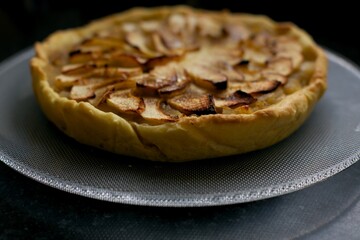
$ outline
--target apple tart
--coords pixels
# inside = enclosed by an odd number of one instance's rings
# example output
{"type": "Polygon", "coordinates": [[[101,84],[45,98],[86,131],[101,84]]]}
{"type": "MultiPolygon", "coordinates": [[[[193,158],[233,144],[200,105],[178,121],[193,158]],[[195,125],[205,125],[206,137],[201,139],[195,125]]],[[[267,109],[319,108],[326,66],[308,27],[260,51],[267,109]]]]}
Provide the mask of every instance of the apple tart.
{"type": "Polygon", "coordinates": [[[183,6],[176,7],[138,8],[97,20],[83,27],[56,32],[35,46],[36,56],[31,59],[31,66],[34,92],[45,115],[64,133],[80,142],[116,153],[152,160],[179,162],[238,154],[268,147],[287,137],[302,124],[326,89],[327,60],[323,51],[308,34],[291,23],[277,23],[264,16],[201,10],[183,6]]]}

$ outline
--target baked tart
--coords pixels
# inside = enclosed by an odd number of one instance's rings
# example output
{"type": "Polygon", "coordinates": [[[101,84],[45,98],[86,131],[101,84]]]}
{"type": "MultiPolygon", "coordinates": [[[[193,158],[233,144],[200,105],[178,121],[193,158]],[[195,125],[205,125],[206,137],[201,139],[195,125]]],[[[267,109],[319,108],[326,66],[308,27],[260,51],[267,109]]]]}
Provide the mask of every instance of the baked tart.
{"type": "Polygon", "coordinates": [[[291,23],[277,23],[264,16],[200,10],[182,6],[174,7],[138,8],[100,19],[80,28],[56,32],[35,46],[36,56],[31,59],[31,66],[34,92],[45,115],[64,133],[80,142],[116,153],[150,160],[179,162],[238,154],[268,147],[286,138],[302,124],[326,89],[327,60],[323,51],[308,34],[291,23]]]}

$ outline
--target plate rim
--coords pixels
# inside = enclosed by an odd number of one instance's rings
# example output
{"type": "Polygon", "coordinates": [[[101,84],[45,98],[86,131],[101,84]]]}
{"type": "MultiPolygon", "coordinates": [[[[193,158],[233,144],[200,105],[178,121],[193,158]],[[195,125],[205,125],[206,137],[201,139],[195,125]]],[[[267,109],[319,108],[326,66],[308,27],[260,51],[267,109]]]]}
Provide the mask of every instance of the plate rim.
{"type": "MultiPolygon", "coordinates": [[[[44,172],[39,173],[39,171],[23,164],[12,160],[0,147],[0,161],[21,174],[38,182],[56,189],[81,196],[110,202],[134,205],[162,207],[201,207],[227,205],[249,202],[275,197],[297,191],[303,189],[328,178],[342,171],[360,160],[360,150],[349,157],[334,165],[312,175],[284,183],[262,188],[253,189],[246,191],[237,191],[232,193],[204,194],[193,194],[184,198],[179,198],[179,195],[174,196],[168,195],[160,196],[157,194],[147,194],[133,193],[122,191],[117,191],[79,184],[56,177],[44,172]]],[[[34,53],[33,48],[29,47],[8,58],[0,63],[0,76],[14,67],[18,64],[31,57],[34,53]]],[[[340,54],[336,53],[328,48],[324,48],[329,59],[340,65],[351,72],[360,79],[360,68],[353,62],[340,54]]]]}

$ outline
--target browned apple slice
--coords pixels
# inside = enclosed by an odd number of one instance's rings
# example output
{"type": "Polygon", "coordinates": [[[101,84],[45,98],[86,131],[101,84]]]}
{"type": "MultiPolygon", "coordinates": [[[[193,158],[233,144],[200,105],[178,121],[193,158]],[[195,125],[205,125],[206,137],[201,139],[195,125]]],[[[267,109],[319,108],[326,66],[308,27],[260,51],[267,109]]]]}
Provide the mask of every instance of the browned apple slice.
{"type": "Polygon", "coordinates": [[[70,93],[70,99],[72,99],[78,101],[86,100],[86,99],[95,97],[95,91],[92,85],[78,85],[72,87],[70,93]]]}
{"type": "Polygon", "coordinates": [[[102,66],[106,65],[112,67],[135,68],[140,68],[141,66],[141,64],[136,57],[129,54],[123,53],[118,53],[120,54],[113,53],[106,59],[101,60],[94,62],[97,66],[102,66]]]}
{"type": "Polygon", "coordinates": [[[265,80],[276,81],[280,82],[282,85],[286,84],[288,80],[288,78],[282,75],[275,73],[268,72],[264,72],[263,74],[262,72],[262,76],[265,80]]]}
{"type": "Polygon", "coordinates": [[[244,51],[243,58],[248,60],[254,63],[261,65],[265,65],[267,62],[271,57],[271,53],[268,51],[263,49],[245,48],[244,51]]]}
{"type": "Polygon", "coordinates": [[[292,64],[292,68],[297,69],[299,68],[304,59],[300,51],[294,50],[287,50],[285,51],[280,51],[276,53],[276,58],[287,58],[291,60],[292,64]]]}
{"type": "Polygon", "coordinates": [[[119,91],[111,93],[107,99],[106,100],[106,104],[107,104],[111,107],[122,113],[137,113],[139,114],[144,111],[145,107],[143,99],[139,97],[133,96],[129,90],[124,90],[126,91],[119,91]]]}
{"type": "Polygon", "coordinates": [[[281,84],[279,81],[271,80],[269,81],[259,81],[247,82],[243,85],[242,85],[240,89],[244,92],[251,94],[258,93],[265,94],[263,93],[268,93],[273,91],[281,84]]]}
{"type": "Polygon", "coordinates": [[[202,87],[213,90],[223,90],[227,88],[228,80],[226,76],[225,75],[210,69],[204,66],[200,65],[190,65],[186,66],[186,71],[196,84],[202,87]]]}
{"type": "Polygon", "coordinates": [[[281,37],[277,37],[273,43],[272,47],[273,47],[275,52],[284,51],[296,51],[301,53],[302,49],[302,48],[301,44],[294,39],[289,39],[289,37],[279,36],[281,37]]]}
{"type": "Polygon", "coordinates": [[[154,123],[161,122],[165,122],[174,121],[177,119],[165,114],[161,109],[161,102],[159,99],[155,98],[148,97],[144,97],[143,99],[145,106],[145,108],[143,112],[141,112],[141,116],[146,120],[154,123]]]}
{"type": "Polygon", "coordinates": [[[199,32],[201,36],[208,36],[216,38],[221,36],[223,33],[223,29],[221,23],[213,19],[198,15],[198,24],[199,32]]]}
{"type": "Polygon", "coordinates": [[[282,57],[278,57],[280,58],[275,58],[269,62],[264,72],[272,72],[280,74],[286,76],[288,76],[292,71],[293,70],[292,63],[291,59],[282,57]]]}
{"type": "Polygon", "coordinates": [[[81,46],[84,47],[97,47],[101,49],[102,51],[106,51],[110,49],[120,48],[124,48],[125,46],[124,42],[123,42],[119,39],[117,39],[109,37],[103,38],[97,37],[93,37],[82,42],[81,46]]]}
{"type": "Polygon", "coordinates": [[[226,62],[219,62],[216,64],[216,68],[220,70],[220,73],[224,74],[226,76],[229,81],[243,81],[244,79],[244,75],[240,72],[235,70],[233,66],[226,62]]]}
{"type": "Polygon", "coordinates": [[[251,36],[251,32],[244,26],[239,24],[233,23],[228,23],[224,25],[224,29],[231,39],[234,41],[246,40],[247,39],[251,36]]]}
{"type": "Polygon", "coordinates": [[[174,55],[170,56],[162,56],[154,58],[149,59],[146,63],[145,65],[145,69],[149,71],[158,66],[162,66],[172,62],[174,61],[178,61],[182,58],[181,57],[177,55],[174,55]]]}
{"type": "Polygon", "coordinates": [[[73,75],[83,75],[88,73],[94,70],[96,66],[93,64],[69,64],[71,65],[66,65],[62,67],[61,71],[63,74],[75,76],[73,75]]]}
{"type": "Polygon", "coordinates": [[[182,14],[171,14],[167,20],[168,26],[171,30],[172,32],[176,34],[180,34],[186,27],[186,20],[184,15],[182,14]]]}
{"type": "Polygon", "coordinates": [[[167,28],[166,27],[162,27],[157,33],[160,37],[163,43],[166,47],[167,48],[171,50],[175,50],[177,49],[181,50],[185,49],[184,45],[180,38],[173,33],[167,28]]]}
{"type": "Polygon", "coordinates": [[[136,91],[140,93],[141,94],[149,95],[153,95],[157,93],[158,89],[168,86],[173,82],[175,82],[170,79],[160,78],[150,74],[143,74],[143,75],[133,78],[133,79],[136,83],[136,91]]]}
{"type": "Polygon", "coordinates": [[[201,95],[193,94],[185,94],[183,95],[177,96],[173,98],[168,100],[168,104],[172,107],[187,115],[195,114],[197,115],[214,114],[216,113],[214,101],[214,97],[212,95],[208,94],[201,95]]]}
{"type": "Polygon", "coordinates": [[[219,108],[226,107],[235,108],[242,105],[249,105],[255,102],[257,100],[249,94],[246,93],[239,90],[228,96],[225,98],[215,98],[215,106],[219,108]]]}
{"type": "Polygon", "coordinates": [[[168,55],[172,54],[172,50],[171,52],[165,45],[162,40],[159,34],[155,32],[151,35],[153,43],[155,50],[166,55],[168,55]]]}
{"type": "Polygon", "coordinates": [[[101,104],[105,102],[106,102],[106,100],[109,96],[110,94],[114,92],[114,90],[112,86],[105,86],[98,88],[93,92],[95,92],[95,96],[92,98],[88,99],[88,102],[97,107],[101,104]]]}
{"type": "Polygon", "coordinates": [[[90,75],[92,77],[99,77],[112,78],[116,77],[125,79],[129,77],[137,76],[143,73],[141,68],[128,68],[112,67],[108,67],[104,66],[106,67],[100,67],[93,69],[90,75]]]}
{"type": "Polygon", "coordinates": [[[160,22],[155,20],[145,20],[147,21],[143,21],[138,24],[140,24],[140,28],[144,31],[147,32],[151,33],[149,32],[153,32],[155,31],[159,28],[160,22]]]}
{"type": "Polygon", "coordinates": [[[94,52],[90,51],[84,52],[80,50],[75,50],[69,53],[69,63],[73,64],[80,63],[86,63],[94,60],[101,57],[101,52],[94,52]]]}
{"type": "Polygon", "coordinates": [[[261,74],[256,70],[250,70],[248,66],[244,64],[240,65],[238,65],[233,68],[243,76],[243,80],[246,81],[250,82],[251,81],[256,81],[260,78],[261,74]]]}
{"type": "Polygon", "coordinates": [[[183,80],[185,81],[180,81],[165,87],[158,89],[158,92],[160,96],[167,97],[172,97],[176,95],[180,94],[184,92],[187,86],[190,81],[188,80],[183,80]]]}
{"type": "Polygon", "coordinates": [[[158,53],[154,51],[150,50],[149,45],[149,40],[147,36],[141,32],[139,31],[134,31],[132,32],[127,32],[125,36],[125,38],[128,44],[129,44],[135,48],[138,49],[147,56],[150,57],[156,57],[161,56],[161,53],[158,53]]]}
{"type": "Polygon", "coordinates": [[[55,84],[56,88],[60,89],[64,89],[65,88],[70,87],[76,84],[80,81],[82,77],[80,76],[71,76],[63,75],[64,74],[56,76],[55,80],[55,84]]]}

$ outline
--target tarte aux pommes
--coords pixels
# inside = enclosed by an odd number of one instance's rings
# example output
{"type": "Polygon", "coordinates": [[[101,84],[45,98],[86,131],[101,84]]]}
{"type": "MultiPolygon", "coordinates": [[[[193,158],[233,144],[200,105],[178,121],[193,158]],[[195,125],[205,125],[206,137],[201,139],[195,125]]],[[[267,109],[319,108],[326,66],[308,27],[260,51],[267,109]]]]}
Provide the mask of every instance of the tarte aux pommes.
{"type": "Polygon", "coordinates": [[[264,16],[237,13],[208,11],[182,6],[175,7],[137,8],[97,20],[83,27],[56,32],[40,43],[36,44],[36,56],[31,59],[31,66],[34,92],[45,115],[64,133],[80,142],[122,155],[127,155],[149,160],[179,162],[239,154],[268,147],[284,139],[296,130],[307,118],[326,89],[327,60],[323,51],[306,32],[291,23],[277,23],[264,16]]]}

